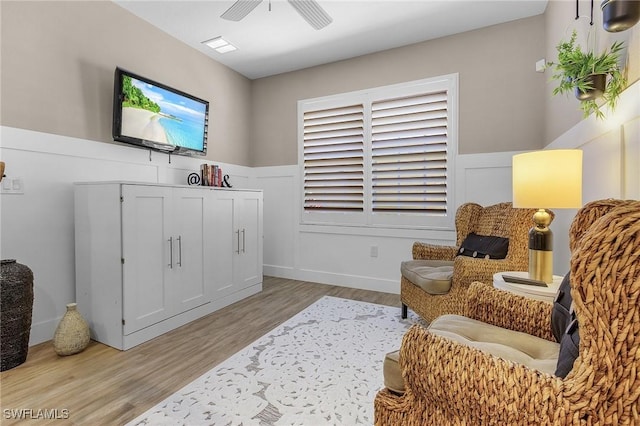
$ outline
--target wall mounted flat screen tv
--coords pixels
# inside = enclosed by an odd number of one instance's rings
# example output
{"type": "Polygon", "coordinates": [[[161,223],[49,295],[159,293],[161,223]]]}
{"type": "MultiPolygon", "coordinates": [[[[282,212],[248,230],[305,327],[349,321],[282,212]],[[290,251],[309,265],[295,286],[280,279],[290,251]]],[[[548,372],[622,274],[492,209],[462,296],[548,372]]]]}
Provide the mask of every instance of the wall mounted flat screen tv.
{"type": "Polygon", "coordinates": [[[209,102],[141,76],[129,72],[118,67],[115,71],[113,121],[113,137],[115,141],[128,143],[149,149],[184,155],[205,155],[207,146],[208,116],[209,102]]]}

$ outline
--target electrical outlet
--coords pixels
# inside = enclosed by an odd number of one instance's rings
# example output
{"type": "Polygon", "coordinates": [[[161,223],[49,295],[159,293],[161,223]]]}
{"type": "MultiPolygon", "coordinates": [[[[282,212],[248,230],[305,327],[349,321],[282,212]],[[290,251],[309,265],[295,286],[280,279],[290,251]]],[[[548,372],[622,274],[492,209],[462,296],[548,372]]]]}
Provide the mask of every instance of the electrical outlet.
{"type": "Polygon", "coordinates": [[[6,194],[24,194],[24,187],[22,178],[18,177],[4,177],[0,185],[1,193],[6,194]]]}
{"type": "Polygon", "coordinates": [[[374,257],[378,257],[378,246],[371,246],[370,249],[370,256],[376,258],[374,257]]]}

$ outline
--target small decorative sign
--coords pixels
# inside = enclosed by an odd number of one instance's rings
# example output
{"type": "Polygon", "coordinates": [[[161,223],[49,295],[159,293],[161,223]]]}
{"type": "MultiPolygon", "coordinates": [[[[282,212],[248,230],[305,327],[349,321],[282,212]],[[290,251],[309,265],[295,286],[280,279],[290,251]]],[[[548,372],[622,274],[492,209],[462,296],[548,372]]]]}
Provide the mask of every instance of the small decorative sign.
{"type": "Polygon", "coordinates": [[[197,173],[192,173],[188,175],[187,181],[188,185],[200,185],[201,179],[199,174],[197,173]]]}

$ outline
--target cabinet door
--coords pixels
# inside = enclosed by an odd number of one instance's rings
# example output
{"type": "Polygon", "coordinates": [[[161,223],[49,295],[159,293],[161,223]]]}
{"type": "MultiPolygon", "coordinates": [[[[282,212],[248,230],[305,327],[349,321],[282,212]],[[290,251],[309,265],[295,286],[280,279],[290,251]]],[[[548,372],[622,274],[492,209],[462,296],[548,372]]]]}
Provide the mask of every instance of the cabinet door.
{"type": "Polygon", "coordinates": [[[170,285],[171,272],[175,265],[171,256],[173,240],[169,227],[171,212],[171,188],[144,186],[123,185],[122,189],[123,293],[123,330],[126,335],[167,318],[173,314],[170,285]]]}
{"type": "Polygon", "coordinates": [[[235,280],[240,288],[244,288],[262,282],[262,274],[263,262],[262,249],[263,243],[262,220],[262,194],[257,192],[248,192],[236,192],[235,222],[237,230],[239,234],[239,249],[234,264],[234,270],[235,280]]]}
{"type": "Polygon", "coordinates": [[[195,189],[174,188],[174,204],[172,225],[174,260],[174,281],[172,288],[177,311],[183,312],[211,301],[211,286],[205,281],[208,257],[212,255],[210,247],[213,242],[211,236],[211,216],[207,214],[211,198],[210,191],[203,191],[195,189]]]}
{"type": "Polygon", "coordinates": [[[214,290],[213,299],[225,296],[234,292],[233,263],[239,249],[239,234],[234,226],[233,218],[235,206],[234,193],[230,191],[214,191],[214,198],[212,211],[215,245],[213,249],[214,254],[211,260],[214,266],[213,277],[214,290]]]}

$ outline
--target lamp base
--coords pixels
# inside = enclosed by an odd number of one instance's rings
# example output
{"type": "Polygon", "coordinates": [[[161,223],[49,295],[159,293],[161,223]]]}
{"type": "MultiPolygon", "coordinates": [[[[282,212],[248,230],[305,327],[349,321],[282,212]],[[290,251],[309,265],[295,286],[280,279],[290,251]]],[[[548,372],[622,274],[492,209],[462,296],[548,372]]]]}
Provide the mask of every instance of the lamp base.
{"type": "Polygon", "coordinates": [[[536,250],[529,248],[529,278],[535,280],[542,281],[548,284],[553,283],[553,251],[536,250]]]}
{"type": "Polygon", "coordinates": [[[548,211],[541,209],[535,213],[533,218],[535,225],[529,232],[529,278],[545,282],[549,284],[553,282],[553,253],[552,249],[553,243],[553,234],[549,226],[551,222],[552,218],[548,211]]]}

